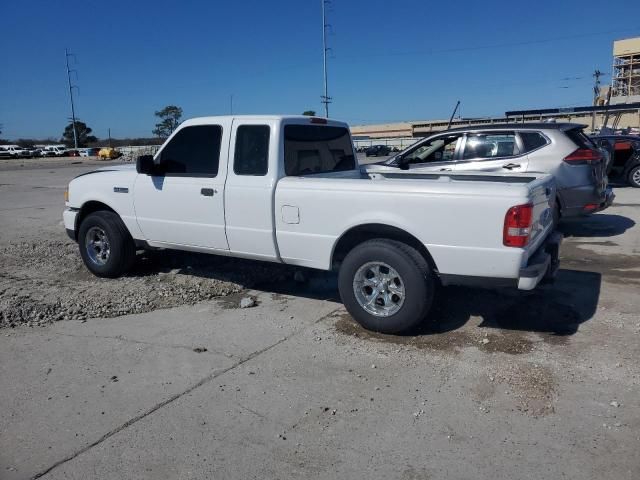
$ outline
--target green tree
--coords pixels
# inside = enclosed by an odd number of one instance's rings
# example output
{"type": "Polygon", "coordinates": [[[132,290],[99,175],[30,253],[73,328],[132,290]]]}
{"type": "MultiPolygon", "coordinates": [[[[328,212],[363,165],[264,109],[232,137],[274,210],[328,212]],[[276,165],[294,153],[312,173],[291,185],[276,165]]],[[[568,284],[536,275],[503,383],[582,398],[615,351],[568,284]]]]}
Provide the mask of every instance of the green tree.
{"type": "Polygon", "coordinates": [[[311,110],[307,110],[302,113],[302,115],[307,116],[316,116],[316,111],[311,110]]]}
{"type": "Polygon", "coordinates": [[[183,113],[182,108],[173,105],[169,105],[159,111],[155,111],[155,116],[161,120],[155,126],[156,128],[151,132],[155,135],[162,138],[167,138],[178,126],[183,113]]]}
{"type": "MultiPolygon", "coordinates": [[[[83,122],[76,120],[75,124],[77,137],[78,147],[83,147],[90,143],[93,143],[97,141],[97,137],[92,135],[92,129],[83,122]]],[[[68,146],[74,146],[74,141],[73,122],[70,122],[65,128],[61,141],[68,146]]]]}

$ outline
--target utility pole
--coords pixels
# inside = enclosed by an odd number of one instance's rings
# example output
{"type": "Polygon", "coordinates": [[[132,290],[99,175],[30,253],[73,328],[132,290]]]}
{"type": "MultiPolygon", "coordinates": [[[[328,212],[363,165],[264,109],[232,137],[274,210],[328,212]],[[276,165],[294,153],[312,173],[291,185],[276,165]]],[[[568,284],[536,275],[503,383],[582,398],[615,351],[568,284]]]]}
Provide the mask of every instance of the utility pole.
{"type": "Polygon", "coordinates": [[[328,96],[327,66],[327,52],[330,48],[327,48],[326,37],[326,31],[329,26],[326,22],[325,8],[326,4],[330,3],[330,0],[320,0],[322,9],[322,21],[323,27],[322,31],[323,53],[323,69],[324,89],[324,93],[321,97],[321,103],[323,103],[325,108],[325,117],[328,118],[329,116],[329,111],[328,106],[331,101],[331,97],[328,96]]]}
{"type": "Polygon", "coordinates": [[[76,127],[76,123],[74,103],[73,94],[73,88],[77,88],[77,86],[72,86],[70,76],[71,71],[69,67],[69,57],[74,55],[69,53],[67,48],[66,50],[65,48],[66,66],[67,73],[68,79],[68,83],[70,95],[70,99],[72,116],[72,123],[74,139],[74,148],[77,149],[78,147],[78,143],[76,127]]]}
{"type": "MultiPolygon", "coordinates": [[[[593,91],[594,91],[594,95],[593,106],[597,106],[597,102],[600,95],[600,77],[607,74],[602,73],[599,69],[596,69],[593,74],[594,79],[595,79],[593,91]]],[[[592,114],[592,120],[591,131],[593,132],[595,130],[596,116],[595,108],[592,114]]]]}

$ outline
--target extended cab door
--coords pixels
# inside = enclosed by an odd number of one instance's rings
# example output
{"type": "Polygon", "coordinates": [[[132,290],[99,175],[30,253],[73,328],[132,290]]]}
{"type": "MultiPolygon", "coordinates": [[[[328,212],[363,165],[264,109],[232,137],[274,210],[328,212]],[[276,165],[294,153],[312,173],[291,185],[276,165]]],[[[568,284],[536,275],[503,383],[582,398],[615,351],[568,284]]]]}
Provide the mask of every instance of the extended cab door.
{"type": "Polygon", "coordinates": [[[244,119],[240,117],[233,120],[229,157],[229,168],[225,189],[225,208],[226,230],[230,248],[234,253],[247,257],[268,260],[278,259],[274,225],[274,193],[278,172],[279,144],[278,133],[280,129],[277,119],[244,119]]]}
{"type": "Polygon", "coordinates": [[[478,133],[470,133],[466,134],[461,150],[460,159],[455,166],[455,171],[477,171],[500,172],[523,172],[527,171],[528,158],[521,145],[519,137],[512,131],[489,131],[478,133]]]}
{"type": "Polygon", "coordinates": [[[175,132],[155,158],[156,170],[152,175],[139,174],[134,185],[134,207],[139,226],[147,241],[155,243],[201,247],[215,249],[229,249],[225,233],[224,204],[224,187],[231,121],[223,120],[215,124],[193,124],[184,126],[175,132]]]}

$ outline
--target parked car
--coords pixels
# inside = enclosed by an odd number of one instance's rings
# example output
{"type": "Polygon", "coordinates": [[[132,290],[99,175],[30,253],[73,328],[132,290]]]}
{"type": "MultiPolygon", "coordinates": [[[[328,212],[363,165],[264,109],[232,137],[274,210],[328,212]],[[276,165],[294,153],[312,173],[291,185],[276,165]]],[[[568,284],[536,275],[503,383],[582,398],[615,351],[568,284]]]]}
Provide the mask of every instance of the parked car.
{"type": "MultiPolygon", "coordinates": [[[[391,167],[407,168],[414,172],[478,171],[497,172],[542,172],[552,174],[557,182],[556,206],[554,210],[555,222],[561,217],[572,217],[600,211],[611,205],[614,195],[608,184],[607,169],[608,153],[594,144],[592,140],[583,133],[584,125],[567,123],[533,123],[529,124],[497,124],[481,127],[468,127],[449,130],[432,135],[416,143],[382,164],[391,167]]],[[[378,170],[380,163],[367,168],[378,170]]]]}
{"type": "Polygon", "coordinates": [[[610,164],[610,172],[621,177],[633,187],[640,188],[640,136],[626,135],[604,135],[591,138],[601,147],[609,149],[612,158],[610,164]]]}
{"type": "Polygon", "coordinates": [[[2,147],[8,154],[12,158],[24,158],[30,156],[30,151],[24,148],[17,145],[6,145],[2,147]]]}
{"type": "Polygon", "coordinates": [[[105,147],[101,149],[100,149],[98,153],[98,156],[103,159],[116,159],[123,155],[122,154],[122,153],[115,149],[111,147],[105,147]]]}
{"type": "Polygon", "coordinates": [[[368,174],[358,166],[347,124],[322,118],[295,116],[225,116],[197,118],[182,123],[154,156],[140,156],[136,165],[113,166],[80,175],[69,183],[63,220],[68,235],[79,244],[80,254],[87,268],[99,277],[119,277],[132,266],[137,249],[157,247],[232,256],[339,272],[338,289],[348,312],[367,329],[398,334],[415,326],[426,317],[437,289],[435,283],[508,286],[530,291],[542,280],[553,276],[558,264],[559,234],[552,235],[552,210],[555,193],[553,176],[544,174],[452,175],[445,181],[400,171],[368,174]]]}
{"type": "Polygon", "coordinates": [[[11,155],[8,150],[5,149],[5,146],[0,146],[0,158],[11,158],[11,155]]]}
{"type": "Polygon", "coordinates": [[[65,156],[67,152],[67,148],[63,146],[57,145],[53,146],[51,145],[43,148],[42,151],[43,156],[52,157],[60,157],[65,156]]]}
{"type": "Polygon", "coordinates": [[[81,156],[80,151],[75,149],[69,149],[68,151],[67,149],[65,156],[72,157],[77,157],[81,156]]]}
{"type": "Polygon", "coordinates": [[[367,157],[374,156],[388,156],[390,152],[390,148],[388,146],[384,145],[375,145],[370,147],[365,150],[365,154],[367,157]]]}
{"type": "Polygon", "coordinates": [[[41,149],[38,148],[34,146],[25,146],[24,149],[26,153],[26,156],[30,158],[39,157],[41,156],[41,149]]]}
{"type": "Polygon", "coordinates": [[[91,147],[93,148],[85,148],[80,150],[80,156],[87,157],[99,156],[98,155],[101,148],[95,148],[91,147]]]}

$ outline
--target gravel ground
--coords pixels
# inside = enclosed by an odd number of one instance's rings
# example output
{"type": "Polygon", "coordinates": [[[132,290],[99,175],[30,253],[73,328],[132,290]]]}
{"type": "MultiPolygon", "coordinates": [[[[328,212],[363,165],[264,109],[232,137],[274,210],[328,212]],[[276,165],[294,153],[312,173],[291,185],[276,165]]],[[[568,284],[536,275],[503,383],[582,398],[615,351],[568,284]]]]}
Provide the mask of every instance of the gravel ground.
{"type": "Polygon", "coordinates": [[[101,279],[92,275],[83,265],[75,242],[61,240],[15,243],[0,247],[0,327],[13,327],[23,324],[30,326],[44,325],[58,320],[112,317],[195,303],[213,298],[231,295],[265,282],[276,283],[292,276],[292,270],[280,266],[191,253],[173,252],[166,254],[161,251],[139,254],[136,266],[130,275],[117,279],[101,279]]]}

